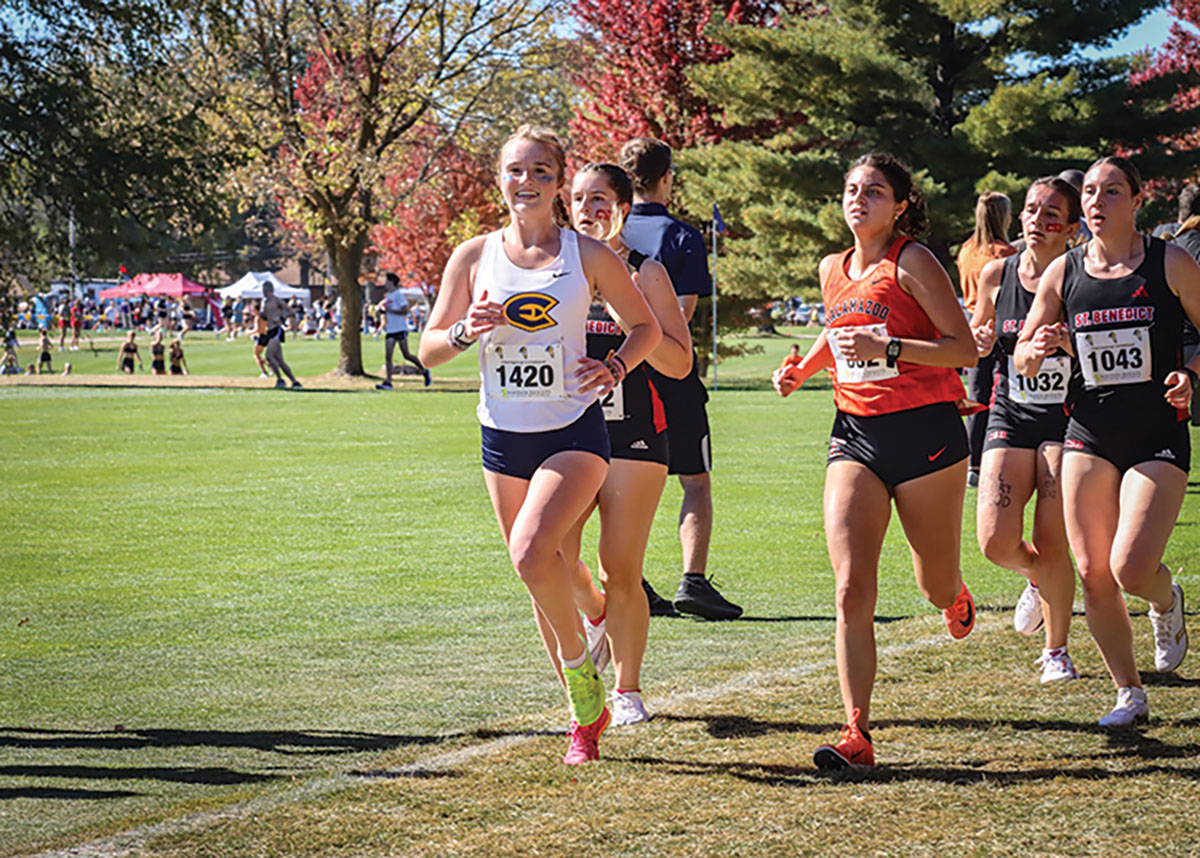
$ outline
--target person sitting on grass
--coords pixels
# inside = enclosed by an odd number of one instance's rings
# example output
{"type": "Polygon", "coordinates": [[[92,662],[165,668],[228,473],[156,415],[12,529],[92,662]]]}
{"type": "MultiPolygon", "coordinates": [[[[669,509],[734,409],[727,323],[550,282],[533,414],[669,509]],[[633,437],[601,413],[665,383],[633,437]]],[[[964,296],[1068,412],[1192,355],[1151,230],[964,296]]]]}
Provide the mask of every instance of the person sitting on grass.
{"type": "Polygon", "coordinates": [[[136,358],[139,369],[144,370],[144,365],[141,360],[139,350],[135,341],[136,331],[130,329],[126,340],[120,347],[117,369],[127,374],[134,374],[134,362],[136,358]]]}

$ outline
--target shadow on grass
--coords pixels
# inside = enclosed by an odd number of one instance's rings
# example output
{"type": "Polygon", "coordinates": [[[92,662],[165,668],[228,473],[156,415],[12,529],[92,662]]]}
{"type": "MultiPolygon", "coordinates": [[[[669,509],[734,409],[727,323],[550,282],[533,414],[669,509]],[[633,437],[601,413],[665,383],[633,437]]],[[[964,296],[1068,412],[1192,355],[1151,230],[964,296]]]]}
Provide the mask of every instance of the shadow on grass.
{"type": "Polygon", "coordinates": [[[767,786],[808,787],[832,783],[858,784],[862,783],[885,784],[924,782],[965,786],[982,784],[997,785],[1016,785],[1070,778],[1085,781],[1143,778],[1148,775],[1162,774],[1200,780],[1200,768],[1147,765],[1120,770],[1098,765],[1071,767],[1052,765],[1022,769],[998,770],[984,769],[988,761],[964,761],[957,765],[926,766],[901,764],[835,771],[821,771],[810,765],[791,765],[727,762],[712,762],[639,756],[617,757],[610,755],[607,759],[662,768],[668,774],[691,776],[726,775],[745,782],[767,786]]]}
{"type": "MultiPolygon", "coordinates": [[[[886,719],[874,722],[875,730],[894,728],[948,729],[987,732],[999,728],[1022,732],[1050,733],[1057,732],[1099,736],[1107,739],[1108,747],[1121,750],[1120,756],[1135,756],[1145,759],[1200,757],[1200,744],[1169,744],[1145,735],[1140,728],[1118,730],[1102,727],[1095,722],[1025,719],[916,718],[911,719],[886,719]]],[[[794,721],[767,721],[740,715],[678,715],[660,712],[655,714],[655,720],[704,724],[707,734],[715,739],[735,739],[759,737],[774,733],[826,736],[838,733],[840,723],[806,723],[794,721]]],[[[1161,725],[1183,728],[1200,726],[1200,718],[1155,722],[1161,725]]]]}
{"type": "Polygon", "coordinates": [[[141,793],[123,790],[106,790],[66,789],[42,787],[24,787],[20,788],[0,788],[0,800],[25,799],[84,800],[108,799],[138,797],[141,793]]]}
{"type": "MultiPolygon", "coordinates": [[[[772,616],[750,616],[744,615],[738,618],[729,620],[708,620],[694,615],[676,614],[674,615],[660,615],[656,618],[673,619],[685,619],[697,622],[712,622],[785,623],[813,622],[830,623],[835,622],[836,617],[832,615],[794,615],[772,616]]],[[[886,624],[911,619],[912,616],[880,616],[873,618],[876,624],[886,624]]]]}
{"type": "Polygon", "coordinates": [[[242,748],[279,753],[283,755],[314,755],[318,756],[387,751],[412,746],[435,745],[462,738],[487,740],[513,735],[526,735],[523,731],[476,730],[434,735],[383,734],[342,731],[223,731],[156,729],[118,729],[110,731],[59,730],[11,727],[0,727],[0,748],[137,750],[147,748],[201,747],[214,748],[242,748]]]}
{"type": "Polygon", "coordinates": [[[68,765],[9,765],[0,767],[0,777],[52,777],[85,780],[115,780],[148,779],[190,784],[227,785],[265,782],[278,779],[280,775],[246,773],[223,767],[192,768],[188,767],[173,768],[165,767],[115,767],[68,765]]]}

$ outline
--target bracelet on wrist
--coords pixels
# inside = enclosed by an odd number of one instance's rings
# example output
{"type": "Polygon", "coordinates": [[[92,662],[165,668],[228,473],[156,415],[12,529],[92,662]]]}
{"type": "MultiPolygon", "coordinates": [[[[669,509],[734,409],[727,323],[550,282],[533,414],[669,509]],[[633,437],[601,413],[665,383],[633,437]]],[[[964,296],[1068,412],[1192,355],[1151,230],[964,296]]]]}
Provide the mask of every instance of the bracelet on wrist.
{"type": "Polygon", "coordinates": [[[1181,371],[1187,376],[1193,390],[1194,391],[1200,388],[1200,377],[1195,371],[1185,365],[1181,371]]]}
{"type": "Polygon", "coordinates": [[[465,322],[461,320],[452,325],[447,331],[447,340],[450,346],[459,351],[465,351],[476,341],[468,336],[465,322]]]}
{"type": "Polygon", "coordinates": [[[614,380],[614,384],[619,384],[623,381],[627,374],[625,368],[624,363],[617,355],[612,355],[603,362],[605,367],[608,369],[614,380]]]}
{"type": "Polygon", "coordinates": [[[621,379],[625,378],[628,374],[628,369],[626,364],[622,357],[618,354],[615,353],[611,355],[611,360],[619,364],[621,372],[621,379]]]}

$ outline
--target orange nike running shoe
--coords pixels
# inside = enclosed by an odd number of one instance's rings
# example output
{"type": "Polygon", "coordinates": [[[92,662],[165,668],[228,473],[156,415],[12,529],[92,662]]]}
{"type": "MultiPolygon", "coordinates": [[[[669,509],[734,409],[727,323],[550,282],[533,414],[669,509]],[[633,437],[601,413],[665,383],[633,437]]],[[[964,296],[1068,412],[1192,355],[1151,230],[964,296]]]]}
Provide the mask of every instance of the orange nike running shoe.
{"type": "Polygon", "coordinates": [[[975,621],[975,608],[973,600],[964,582],[960,593],[952,605],[942,612],[949,631],[953,638],[958,639],[964,638],[972,631],[975,621]]]}
{"type": "Polygon", "coordinates": [[[842,739],[835,745],[821,745],[814,751],[814,762],[818,769],[827,770],[837,770],[853,767],[862,767],[873,766],[875,762],[872,743],[858,726],[857,722],[861,711],[856,708],[851,713],[850,722],[842,726],[842,739]]]}

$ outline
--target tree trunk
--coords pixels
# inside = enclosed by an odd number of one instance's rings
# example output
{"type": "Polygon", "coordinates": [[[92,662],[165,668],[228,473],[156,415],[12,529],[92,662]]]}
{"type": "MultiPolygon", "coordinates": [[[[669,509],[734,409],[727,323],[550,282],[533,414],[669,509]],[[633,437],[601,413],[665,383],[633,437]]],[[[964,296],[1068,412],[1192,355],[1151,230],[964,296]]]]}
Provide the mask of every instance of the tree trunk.
{"type": "Polygon", "coordinates": [[[362,314],[362,298],[359,281],[366,240],[365,233],[350,241],[349,246],[327,237],[325,244],[332,262],[341,304],[341,326],[339,360],[335,372],[340,375],[364,376],[361,342],[362,314]]]}

